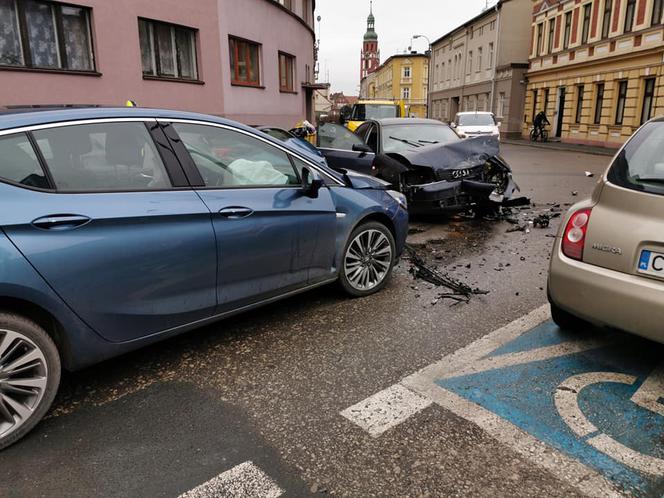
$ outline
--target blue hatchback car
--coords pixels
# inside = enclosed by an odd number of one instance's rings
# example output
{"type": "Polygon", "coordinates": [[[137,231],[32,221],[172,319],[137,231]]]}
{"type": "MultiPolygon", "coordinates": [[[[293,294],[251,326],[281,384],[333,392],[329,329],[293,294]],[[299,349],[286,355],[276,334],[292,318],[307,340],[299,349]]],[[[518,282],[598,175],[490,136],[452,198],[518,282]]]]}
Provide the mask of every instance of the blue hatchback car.
{"type": "Polygon", "coordinates": [[[351,296],[365,296],[382,289],[405,243],[408,217],[404,197],[374,178],[329,168],[324,159],[301,148],[293,148],[257,130],[212,116],[172,111],[128,108],[110,109],[91,108],[7,113],[0,114],[0,449],[14,443],[38,423],[53,402],[62,369],[75,370],[211,322],[336,280],[351,296]]]}

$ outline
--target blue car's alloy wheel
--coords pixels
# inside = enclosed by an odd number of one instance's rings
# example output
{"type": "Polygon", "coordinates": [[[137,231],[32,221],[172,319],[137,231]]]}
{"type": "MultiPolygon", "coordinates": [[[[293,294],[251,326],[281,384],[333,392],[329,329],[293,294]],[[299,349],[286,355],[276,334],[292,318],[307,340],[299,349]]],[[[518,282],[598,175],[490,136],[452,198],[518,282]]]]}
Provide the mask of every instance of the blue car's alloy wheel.
{"type": "Polygon", "coordinates": [[[376,222],[371,222],[362,225],[353,231],[344,252],[343,266],[340,281],[346,291],[355,296],[365,296],[378,291],[385,285],[392,270],[394,261],[395,247],[393,236],[385,226],[376,222]]]}
{"type": "Polygon", "coordinates": [[[35,323],[14,315],[0,313],[0,449],[8,446],[22,437],[42,418],[52,403],[59,383],[60,373],[60,363],[56,347],[50,337],[35,323]]]}

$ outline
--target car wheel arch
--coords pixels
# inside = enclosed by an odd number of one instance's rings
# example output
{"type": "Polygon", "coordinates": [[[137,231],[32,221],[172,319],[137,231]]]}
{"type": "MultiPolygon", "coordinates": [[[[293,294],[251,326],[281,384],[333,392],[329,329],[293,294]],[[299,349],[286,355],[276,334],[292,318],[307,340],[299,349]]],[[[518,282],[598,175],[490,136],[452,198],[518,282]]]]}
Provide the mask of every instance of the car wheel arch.
{"type": "Polygon", "coordinates": [[[32,302],[23,299],[7,296],[0,296],[0,312],[4,312],[19,315],[34,322],[43,329],[51,338],[56,346],[64,369],[69,370],[72,364],[70,350],[64,329],[59,320],[50,312],[46,309],[32,302]]]}
{"type": "Polygon", "coordinates": [[[395,227],[393,221],[387,214],[380,212],[372,212],[367,214],[358,221],[351,229],[349,233],[352,233],[355,229],[363,224],[373,221],[383,224],[390,232],[395,239],[397,236],[395,227]]]}

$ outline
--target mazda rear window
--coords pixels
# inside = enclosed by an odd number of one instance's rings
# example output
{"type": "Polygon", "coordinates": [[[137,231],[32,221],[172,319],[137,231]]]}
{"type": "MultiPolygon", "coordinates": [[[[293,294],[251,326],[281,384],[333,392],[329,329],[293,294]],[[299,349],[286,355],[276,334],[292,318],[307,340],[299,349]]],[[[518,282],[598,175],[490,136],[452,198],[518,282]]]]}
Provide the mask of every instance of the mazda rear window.
{"type": "Polygon", "coordinates": [[[652,122],[647,124],[633,136],[616,158],[608,174],[609,181],[617,185],[635,190],[656,194],[664,195],[664,122],[652,122]]]}
{"type": "Polygon", "coordinates": [[[31,187],[46,189],[51,188],[33,148],[25,132],[18,134],[0,137],[0,178],[15,183],[31,187]]]}

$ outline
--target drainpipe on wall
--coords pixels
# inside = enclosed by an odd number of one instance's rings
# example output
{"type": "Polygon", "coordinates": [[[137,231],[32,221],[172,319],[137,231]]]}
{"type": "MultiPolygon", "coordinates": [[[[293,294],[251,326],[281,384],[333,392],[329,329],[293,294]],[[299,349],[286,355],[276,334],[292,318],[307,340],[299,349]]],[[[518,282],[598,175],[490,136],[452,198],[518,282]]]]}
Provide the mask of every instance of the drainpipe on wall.
{"type": "Polygon", "coordinates": [[[491,103],[490,112],[494,112],[495,98],[496,81],[497,73],[497,65],[499,54],[499,48],[500,39],[499,35],[501,27],[501,11],[500,6],[501,2],[499,1],[494,7],[496,11],[497,15],[495,48],[493,66],[493,70],[491,92],[491,97],[490,101],[491,103]]]}

